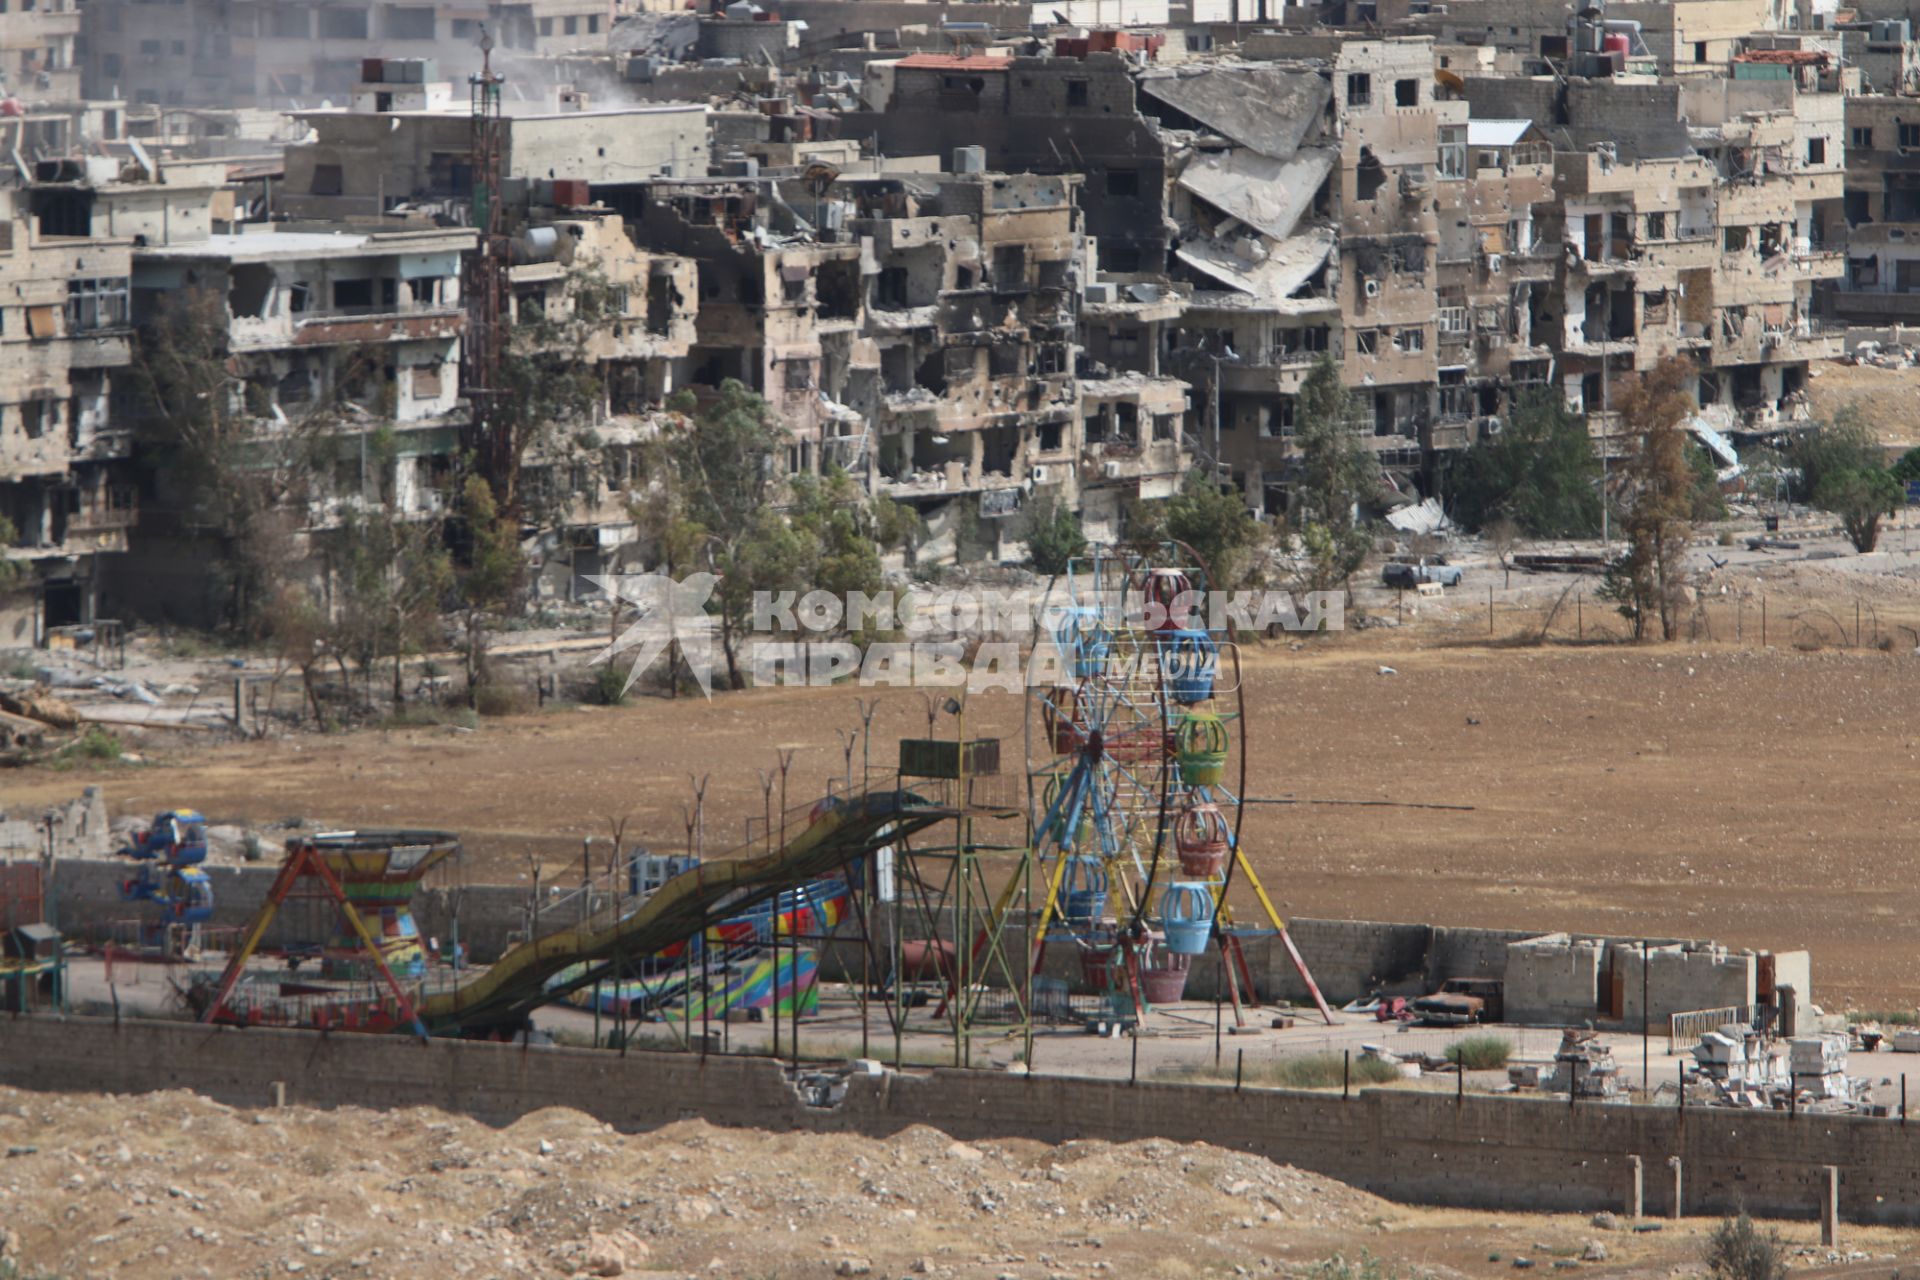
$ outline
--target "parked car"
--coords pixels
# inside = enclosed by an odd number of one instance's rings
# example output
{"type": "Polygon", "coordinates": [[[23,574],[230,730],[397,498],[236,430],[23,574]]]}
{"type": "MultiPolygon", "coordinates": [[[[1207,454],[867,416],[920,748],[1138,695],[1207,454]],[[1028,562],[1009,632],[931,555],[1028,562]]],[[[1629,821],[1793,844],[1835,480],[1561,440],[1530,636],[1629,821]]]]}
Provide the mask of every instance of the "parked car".
{"type": "Polygon", "coordinates": [[[1502,1021],[1504,1011],[1504,985],[1502,980],[1477,977],[1447,979],[1438,991],[1413,1001],[1412,1013],[1419,1022],[1429,1025],[1458,1026],[1502,1021]]]}
{"type": "Polygon", "coordinates": [[[1436,583],[1444,587],[1458,586],[1462,578],[1462,571],[1459,567],[1424,559],[1416,563],[1394,562],[1383,566],[1382,579],[1386,586],[1403,589],[1412,589],[1424,583],[1436,583]]]}

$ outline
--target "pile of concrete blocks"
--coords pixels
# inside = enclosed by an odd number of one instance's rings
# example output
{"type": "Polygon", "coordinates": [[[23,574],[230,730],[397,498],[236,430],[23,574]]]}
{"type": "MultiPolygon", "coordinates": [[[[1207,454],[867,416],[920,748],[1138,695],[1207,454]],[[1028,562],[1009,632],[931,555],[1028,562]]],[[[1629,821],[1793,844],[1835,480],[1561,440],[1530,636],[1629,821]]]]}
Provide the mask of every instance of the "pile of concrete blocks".
{"type": "Polygon", "coordinates": [[[1846,1074],[1848,1054],[1846,1037],[1842,1034],[1825,1034],[1793,1038],[1789,1046],[1789,1062],[1794,1092],[1807,1094],[1816,1099],[1850,1099],[1851,1087],[1846,1074]]]}
{"type": "Polygon", "coordinates": [[[1562,1042],[1556,1054],[1552,1072],[1543,1086],[1548,1092],[1600,1099],[1625,1101],[1627,1091],[1610,1047],[1596,1038],[1591,1030],[1570,1029],[1564,1032],[1562,1042]]]}
{"type": "Polygon", "coordinates": [[[1788,1082],[1780,1051],[1770,1040],[1738,1025],[1726,1025],[1717,1030],[1704,1033],[1692,1052],[1700,1075],[1734,1092],[1782,1087],[1788,1082]]]}

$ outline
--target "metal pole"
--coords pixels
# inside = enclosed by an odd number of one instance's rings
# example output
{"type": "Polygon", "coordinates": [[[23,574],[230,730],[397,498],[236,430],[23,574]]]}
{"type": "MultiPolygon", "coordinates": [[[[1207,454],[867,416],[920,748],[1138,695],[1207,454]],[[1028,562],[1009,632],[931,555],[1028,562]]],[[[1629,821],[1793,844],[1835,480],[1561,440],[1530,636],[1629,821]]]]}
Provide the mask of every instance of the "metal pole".
{"type": "Polygon", "coordinates": [[[1244,1049],[1237,1049],[1236,1056],[1235,1091],[1238,1092],[1242,1089],[1244,1062],[1244,1049]]]}
{"type": "Polygon", "coordinates": [[[1137,1027],[1131,1038],[1132,1042],[1131,1053],[1130,1075],[1129,1084],[1137,1086],[1139,1032],[1137,1027]]]}
{"type": "Polygon", "coordinates": [[[1643,1024],[1642,1029],[1643,1051],[1643,1093],[1648,1092],[1650,1083],[1650,1015],[1649,992],[1649,947],[1647,939],[1642,940],[1642,967],[1643,987],[1642,998],[1643,1024]]]}
{"type": "Polygon", "coordinates": [[[1216,952],[1216,981],[1215,1004],[1216,1008],[1215,1031],[1215,1069],[1219,1070],[1223,1050],[1222,1041],[1222,1005],[1220,996],[1222,977],[1222,964],[1216,952]]]}
{"type": "Polygon", "coordinates": [[[1343,1050],[1343,1100],[1350,1100],[1351,1049],[1343,1050]]]}

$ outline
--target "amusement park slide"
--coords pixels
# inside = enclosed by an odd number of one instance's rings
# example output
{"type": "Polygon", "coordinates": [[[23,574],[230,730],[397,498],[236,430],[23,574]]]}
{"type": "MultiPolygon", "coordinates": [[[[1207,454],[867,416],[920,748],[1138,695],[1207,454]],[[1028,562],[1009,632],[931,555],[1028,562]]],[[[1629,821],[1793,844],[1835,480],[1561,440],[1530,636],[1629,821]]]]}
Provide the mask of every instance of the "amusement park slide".
{"type": "Polygon", "coordinates": [[[586,966],[566,987],[591,984],[617,956],[637,960],[700,932],[714,921],[831,872],[882,847],[952,816],[952,811],[899,789],[828,798],[813,820],[782,847],[758,856],[702,863],[672,879],[643,901],[600,912],[587,920],[511,948],[493,966],[454,987],[421,997],[417,1013],[434,1034],[477,1034],[517,1028],[539,1006],[562,994],[549,981],[572,965],[586,966]]]}

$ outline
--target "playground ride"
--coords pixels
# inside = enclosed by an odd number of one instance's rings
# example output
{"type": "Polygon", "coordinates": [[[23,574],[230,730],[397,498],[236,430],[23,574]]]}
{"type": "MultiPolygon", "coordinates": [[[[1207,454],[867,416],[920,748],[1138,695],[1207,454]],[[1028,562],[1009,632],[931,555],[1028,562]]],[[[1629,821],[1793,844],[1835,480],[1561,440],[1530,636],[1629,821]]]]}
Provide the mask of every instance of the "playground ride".
{"type": "Polygon", "coordinates": [[[218,981],[197,985],[193,999],[202,1022],[490,1038],[521,1032],[540,1005],[597,987],[645,1013],[672,1002],[680,1019],[705,1018],[737,1006],[790,1014],[816,1000],[814,959],[792,943],[801,933],[822,931],[844,918],[871,853],[906,834],[955,816],[953,809],[904,789],[878,787],[819,800],[790,839],[753,841],[734,858],[692,864],[643,897],[624,894],[629,870],[582,889],[582,907],[610,898],[601,908],[511,948],[483,972],[417,971],[418,933],[398,909],[399,894],[371,892],[369,886],[417,885],[420,873],[458,849],[453,836],[428,832],[353,832],[291,841],[277,880],[218,981]],[[276,921],[306,903],[318,908],[294,933],[332,939],[321,948],[269,937],[276,921]],[[311,957],[321,960],[320,979],[304,982],[250,965],[257,956],[277,955],[294,967],[311,957]]]}
{"type": "MultiPolygon", "coordinates": [[[[1215,639],[1198,618],[1208,587],[1206,571],[1188,547],[1172,542],[1147,553],[1102,548],[1070,565],[1065,581],[1066,605],[1049,633],[1059,665],[1072,681],[1037,693],[1029,702],[1029,763],[1034,797],[1030,858],[1042,884],[1031,964],[1037,975],[1050,945],[1077,950],[1086,982],[1109,990],[1116,1017],[1180,998],[1193,958],[1217,943],[1237,1021],[1244,1003],[1258,998],[1241,941],[1260,935],[1278,936],[1329,1023],[1330,1013],[1240,841],[1247,770],[1246,718],[1236,645],[1215,639]],[[1229,896],[1238,885],[1257,909],[1250,923],[1237,917],[1229,896]]],[[[1008,912],[1018,890],[1011,884],[993,914],[1008,912]]]]}
{"type": "Polygon", "coordinates": [[[175,809],[158,814],[149,828],[134,831],[130,843],[115,853],[139,864],[135,875],[120,883],[122,900],[146,904],[148,909],[138,922],[136,949],[168,958],[197,950],[199,927],[212,917],[215,903],[212,883],[201,865],[207,857],[207,824],[203,815],[193,809],[175,809]]]}

